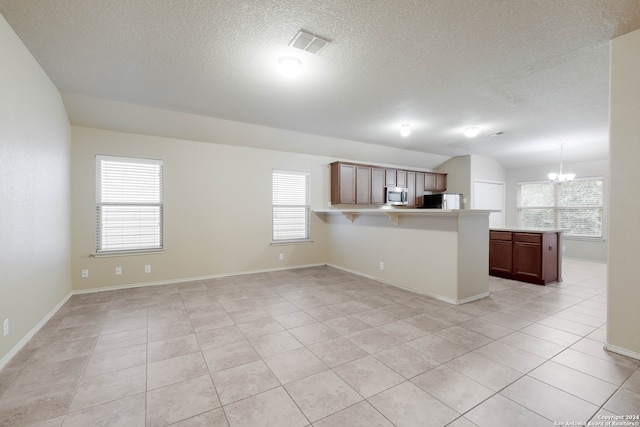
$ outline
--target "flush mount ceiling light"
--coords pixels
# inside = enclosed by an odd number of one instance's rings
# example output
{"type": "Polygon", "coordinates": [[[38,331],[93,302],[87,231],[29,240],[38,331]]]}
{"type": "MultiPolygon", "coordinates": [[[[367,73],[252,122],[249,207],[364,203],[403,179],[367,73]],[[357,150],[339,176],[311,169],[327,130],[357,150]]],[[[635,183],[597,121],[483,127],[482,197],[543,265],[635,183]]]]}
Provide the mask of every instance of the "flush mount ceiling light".
{"type": "Polygon", "coordinates": [[[307,32],[301,29],[294,37],[289,44],[290,47],[292,47],[303,50],[312,54],[316,55],[325,47],[330,43],[330,41],[307,32]]]}
{"type": "Polygon", "coordinates": [[[468,127],[464,129],[464,135],[467,137],[471,138],[476,137],[479,133],[480,130],[479,127],[468,127]]]}
{"type": "Polygon", "coordinates": [[[560,144],[561,153],[560,160],[560,166],[559,173],[549,173],[548,176],[549,180],[553,182],[558,182],[558,183],[571,181],[575,178],[575,174],[570,173],[568,174],[563,174],[563,146],[564,145],[560,144]]]}
{"type": "Polygon", "coordinates": [[[279,70],[282,75],[288,78],[293,78],[300,74],[301,70],[301,61],[297,58],[289,56],[285,56],[287,57],[282,57],[279,61],[279,70]]]}
{"type": "Polygon", "coordinates": [[[411,133],[411,131],[410,124],[406,123],[405,123],[401,125],[400,130],[400,135],[404,137],[408,137],[411,133]]]}

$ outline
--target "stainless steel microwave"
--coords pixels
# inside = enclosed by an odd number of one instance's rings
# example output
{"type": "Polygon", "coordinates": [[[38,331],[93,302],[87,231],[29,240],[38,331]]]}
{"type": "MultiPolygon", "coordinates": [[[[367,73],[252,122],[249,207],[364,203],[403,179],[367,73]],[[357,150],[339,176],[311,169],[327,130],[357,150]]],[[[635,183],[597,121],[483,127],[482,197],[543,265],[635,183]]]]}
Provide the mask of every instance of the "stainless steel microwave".
{"type": "Polygon", "coordinates": [[[385,202],[388,205],[397,206],[404,205],[408,205],[408,192],[407,188],[399,187],[385,187],[385,195],[386,193],[385,202]]]}

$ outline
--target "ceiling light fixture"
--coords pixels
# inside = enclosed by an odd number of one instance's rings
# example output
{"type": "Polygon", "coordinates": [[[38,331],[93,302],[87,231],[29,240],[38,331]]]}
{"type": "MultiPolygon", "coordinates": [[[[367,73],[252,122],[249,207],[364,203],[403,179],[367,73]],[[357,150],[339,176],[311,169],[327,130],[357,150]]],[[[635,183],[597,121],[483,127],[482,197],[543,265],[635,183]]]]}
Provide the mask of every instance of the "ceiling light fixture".
{"type": "Polygon", "coordinates": [[[480,130],[479,127],[468,127],[464,129],[464,134],[465,136],[470,138],[475,137],[478,135],[480,130]]]}
{"type": "Polygon", "coordinates": [[[408,137],[411,133],[411,131],[410,124],[406,123],[405,123],[401,125],[400,130],[400,135],[404,137],[408,137]]]}
{"type": "Polygon", "coordinates": [[[300,74],[302,65],[301,66],[301,61],[297,58],[289,56],[285,56],[287,57],[282,57],[279,61],[279,69],[282,75],[288,78],[293,78],[300,74]]]}
{"type": "Polygon", "coordinates": [[[571,181],[575,178],[575,174],[570,173],[568,174],[563,174],[563,146],[564,145],[560,144],[561,155],[560,158],[560,166],[559,173],[548,173],[548,177],[550,181],[559,183],[571,181]]]}

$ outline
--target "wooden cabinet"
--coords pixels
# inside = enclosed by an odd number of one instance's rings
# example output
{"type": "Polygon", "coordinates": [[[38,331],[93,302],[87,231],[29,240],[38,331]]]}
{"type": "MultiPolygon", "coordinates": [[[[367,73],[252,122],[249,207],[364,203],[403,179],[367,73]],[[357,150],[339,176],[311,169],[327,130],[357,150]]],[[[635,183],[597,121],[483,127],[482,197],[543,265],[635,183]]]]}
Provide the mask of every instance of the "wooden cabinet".
{"type": "Polygon", "coordinates": [[[397,170],[396,173],[396,186],[399,187],[408,187],[407,174],[409,172],[402,170],[397,170]]]}
{"type": "Polygon", "coordinates": [[[371,168],[364,166],[356,166],[356,204],[371,204],[371,168]]]}
{"type": "Polygon", "coordinates": [[[559,280],[559,265],[558,258],[559,234],[554,232],[515,232],[490,230],[489,274],[496,276],[537,284],[545,285],[559,280]]]}
{"type": "Polygon", "coordinates": [[[512,232],[506,232],[490,231],[490,244],[489,253],[490,275],[505,277],[510,277],[512,273],[512,267],[513,253],[512,232]]]}
{"type": "Polygon", "coordinates": [[[423,206],[424,202],[423,199],[425,184],[425,173],[421,172],[416,172],[415,175],[415,189],[416,187],[415,204],[417,206],[423,206]]]}
{"type": "Polygon", "coordinates": [[[371,165],[342,162],[334,162],[330,164],[331,170],[331,203],[335,205],[344,204],[371,205],[385,205],[385,187],[400,187],[407,188],[408,192],[409,206],[423,206],[423,191],[430,191],[441,192],[446,190],[446,174],[393,169],[388,169],[371,165]]]}
{"type": "Polygon", "coordinates": [[[371,167],[371,205],[381,205],[385,204],[385,170],[381,168],[371,167]]]}
{"type": "Polygon", "coordinates": [[[408,205],[412,206],[416,206],[416,192],[415,177],[416,173],[411,171],[406,171],[406,183],[407,193],[408,205]]]}
{"type": "Polygon", "coordinates": [[[425,173],[425,183],[424,190],[429,191],[442,192],[446,190],[446,180],[447,174],[425,173]]]}
{"type": "Polygon", "coordinates": [[[356,204],[356,166],[352,164],[348,164],[335,162],[331,164],[331,204],[356,204]]]}
{"type": "Polygon", "coordinates": [[[397,186],[396,177],[396,172],[398,172],[394,169],[386,169],[385,172],[385,186],[389,187],[393,187],[397,186]]]}

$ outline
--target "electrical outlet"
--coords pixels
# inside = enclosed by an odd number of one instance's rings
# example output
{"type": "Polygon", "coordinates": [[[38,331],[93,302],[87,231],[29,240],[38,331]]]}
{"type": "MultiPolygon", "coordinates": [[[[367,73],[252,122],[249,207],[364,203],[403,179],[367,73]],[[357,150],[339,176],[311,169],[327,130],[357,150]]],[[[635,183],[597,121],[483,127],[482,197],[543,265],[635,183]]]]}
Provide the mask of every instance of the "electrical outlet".
{"type": "Polygon", "coordinates": [[[88,278],[89,274],[89,273],[88,269],[82,269],[81,276],[83,278],[88,278]]]}
{"type": "Polygon", "coordinates": [[[566,246],[564,244],[562,247],[562,251],[565,251],[566,250],[566,246]]]}
{"type": "Polygon", "coordinates": [[[379,264],[379,268],[380,270],[384,270],[384,262],[380,262],[379,264]]]}
{"type": "Polygon", "coordinates": [[[279,254],[279,259],[280,261],[284,260],[284,254],[282,253],[279,254]]]}
{"type": "Polygon", "coordinates": [[[148,274],[149,273],[151,273],[151,265],[145,265],[144,268],[144,272],[148,274]]]}
{"type": "Polygon", "coordinates": [[[121,275],[122,273],[122,268],[120,267],[116,267],[115,270],[115,274],[117,275],[121,275]]]}
{"type": "Polygon", "coordinates": [[[4,320],[3,325],[3,336],[5,336],[6,337],[9,333],[9,320],[8,318],[4,320]]]}

